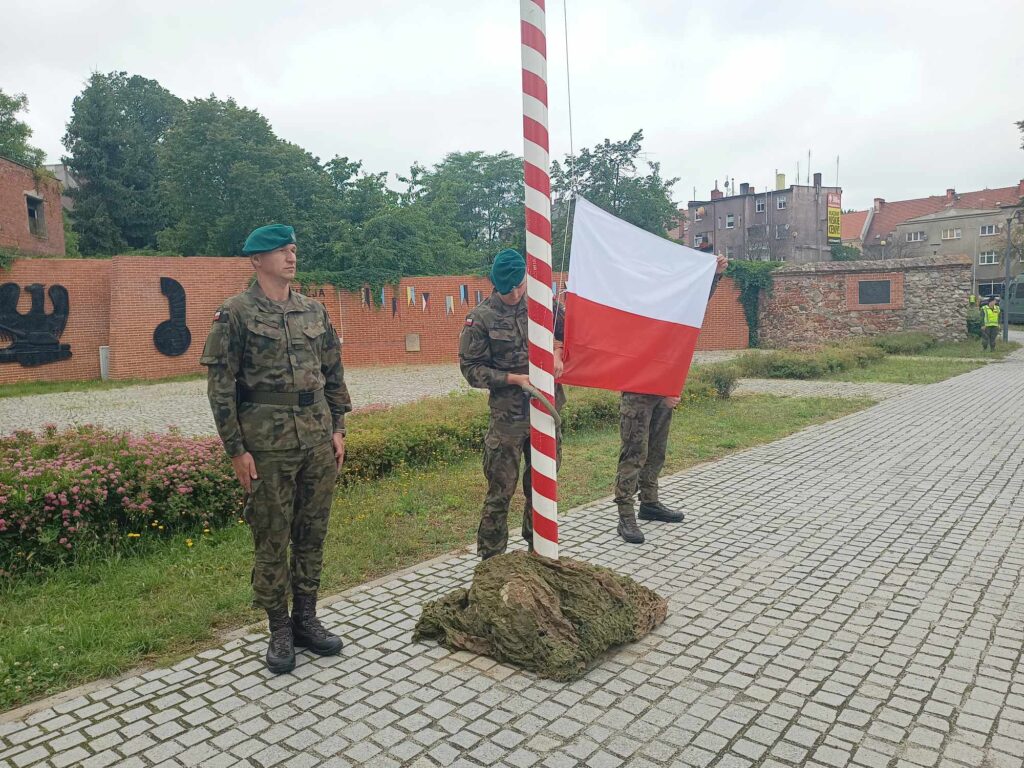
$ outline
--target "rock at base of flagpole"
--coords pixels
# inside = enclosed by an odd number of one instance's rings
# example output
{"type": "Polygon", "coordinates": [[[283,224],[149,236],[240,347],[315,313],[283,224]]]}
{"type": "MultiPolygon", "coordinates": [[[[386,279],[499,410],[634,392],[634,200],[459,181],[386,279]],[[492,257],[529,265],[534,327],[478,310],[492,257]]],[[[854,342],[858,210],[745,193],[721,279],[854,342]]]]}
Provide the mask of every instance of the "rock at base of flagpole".
{"type": "Polygon", "coordinates": [[[602,567],[566,558],[555,561],[522,551],[488,558],[477,566],[470,589],[457,589],[438,600],[425,605],[414,633],[414,640],[430,638],[449,648],[465,650],[533,671],[540,676],[562,681],[577,679],[610,648],[641,638],[666,619],[668,601],[627,577],[602,567]]]}

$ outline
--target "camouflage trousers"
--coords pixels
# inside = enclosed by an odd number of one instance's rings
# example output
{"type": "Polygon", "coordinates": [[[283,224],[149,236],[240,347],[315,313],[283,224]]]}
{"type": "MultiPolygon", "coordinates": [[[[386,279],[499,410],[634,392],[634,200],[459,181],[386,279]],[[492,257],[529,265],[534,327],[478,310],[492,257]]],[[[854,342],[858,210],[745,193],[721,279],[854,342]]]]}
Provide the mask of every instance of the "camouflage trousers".
{"type": "Polygon", "coordinates": [[[673,409],[666,406],[662,396],[623,392],[620,403],[620,428],[621,444],[615,484],[615,501],[620,510],[626,508],[632,509],[638,488],[641,502],[658,502],[658,477],[664,465],[673,409]]]}
{"type": "Polygon", "coordinates": [[[255,548],[252,582],[255,606],[270,610],[287,607],[289,593],[311,595],[319,590],[324,544],[337,473],[332,442],[328,441],[308,450],[252,451],[258,476],[247,499],[244,516],[252,532],[255,548]]]}
{"type": "MultiPolygon", "coordinates": [[[[508,535],[507,517],[511,500],[515,492],[519,477],[521,459],[523,464],[522,487],[525,500],[522,529],[523,539],[532,544],[533,535],[532,520],[532,496],[530,426],[529,421],[498,421],[492,417],[484,441],[483,469],[488,485],[477,537],[477,552],[483,558],[504,553],[507,547],[508,535]]],[[[559,431],[557,435],[557,459],[560,464],[561,452],[561,436],[559,431]]]]}

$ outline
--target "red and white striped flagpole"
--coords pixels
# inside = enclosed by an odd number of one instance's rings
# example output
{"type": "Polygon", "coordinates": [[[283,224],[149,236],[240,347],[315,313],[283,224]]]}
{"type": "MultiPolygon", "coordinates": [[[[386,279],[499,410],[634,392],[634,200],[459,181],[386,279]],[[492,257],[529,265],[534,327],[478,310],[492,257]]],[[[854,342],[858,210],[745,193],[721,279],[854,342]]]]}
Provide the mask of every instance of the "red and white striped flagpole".
{"type": "MultiPolygon", "coordinates": [[[[549,161],[545,0],[520,0],[521,16],[524,158],[528,306],[529,382],[554,404],[554,380],[551,245],[551,209],[549,161]]],[[[556,435],[554,419],[547,410],[533,401],[530,411],[534,549],[537,554],[552,559],[558,559],[556,435]]]]}

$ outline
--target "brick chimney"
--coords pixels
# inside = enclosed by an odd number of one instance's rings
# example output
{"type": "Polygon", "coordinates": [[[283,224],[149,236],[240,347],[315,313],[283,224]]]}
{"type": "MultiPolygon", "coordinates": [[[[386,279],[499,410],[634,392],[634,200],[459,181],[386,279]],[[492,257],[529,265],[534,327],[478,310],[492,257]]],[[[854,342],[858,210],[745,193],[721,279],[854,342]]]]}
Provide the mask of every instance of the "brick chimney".
{"type": "Polygon", "coordinates": [[[1019,180],[1018,189],[1018,195],[1022,197],[1024,197],[1024,179],[1019,180]]]}
{"type": "Polygon", "coordinates": [[[952,205],[955,201],[956,197],[955,188],[947,188],[946,193],[945,201],[947,205],[952,205]]]}
{"type": "Polygon", "coordinates": [[[879,213],[884,205],[886,201],[882,198],[874,198],[873,209],[874,213],[879,213]]]}
{"type": "Polygon", "coordinates": [[[724,197],[724,193],[718,189],[717,179],[715,185],[710,194],[710,200],[715,200],[720,199],[724,197]]]}
{"type": "Polygon", "coordinates": [[[822,185],[822,174],[819,172],[813,174],[813,186],[816,188],[820,188],[822,185]]]}

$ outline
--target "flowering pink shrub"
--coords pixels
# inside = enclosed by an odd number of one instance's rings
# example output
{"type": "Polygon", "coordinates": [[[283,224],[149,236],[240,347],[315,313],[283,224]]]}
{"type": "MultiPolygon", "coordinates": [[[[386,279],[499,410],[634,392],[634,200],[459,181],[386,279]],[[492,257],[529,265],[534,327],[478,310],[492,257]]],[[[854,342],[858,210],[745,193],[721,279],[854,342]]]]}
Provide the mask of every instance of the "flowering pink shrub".
{"type": "Polygon", "coordinates": [[[142,539],[233,524],[240,514],[244,496],[218,438],[190,438],[177,434],[135,436],[86,427],[59,432],[50,425],[40,434],[24,431],[0,438],[0,578],[72,562],[79,551],[97,546],[115,551],[142,539]]]}

